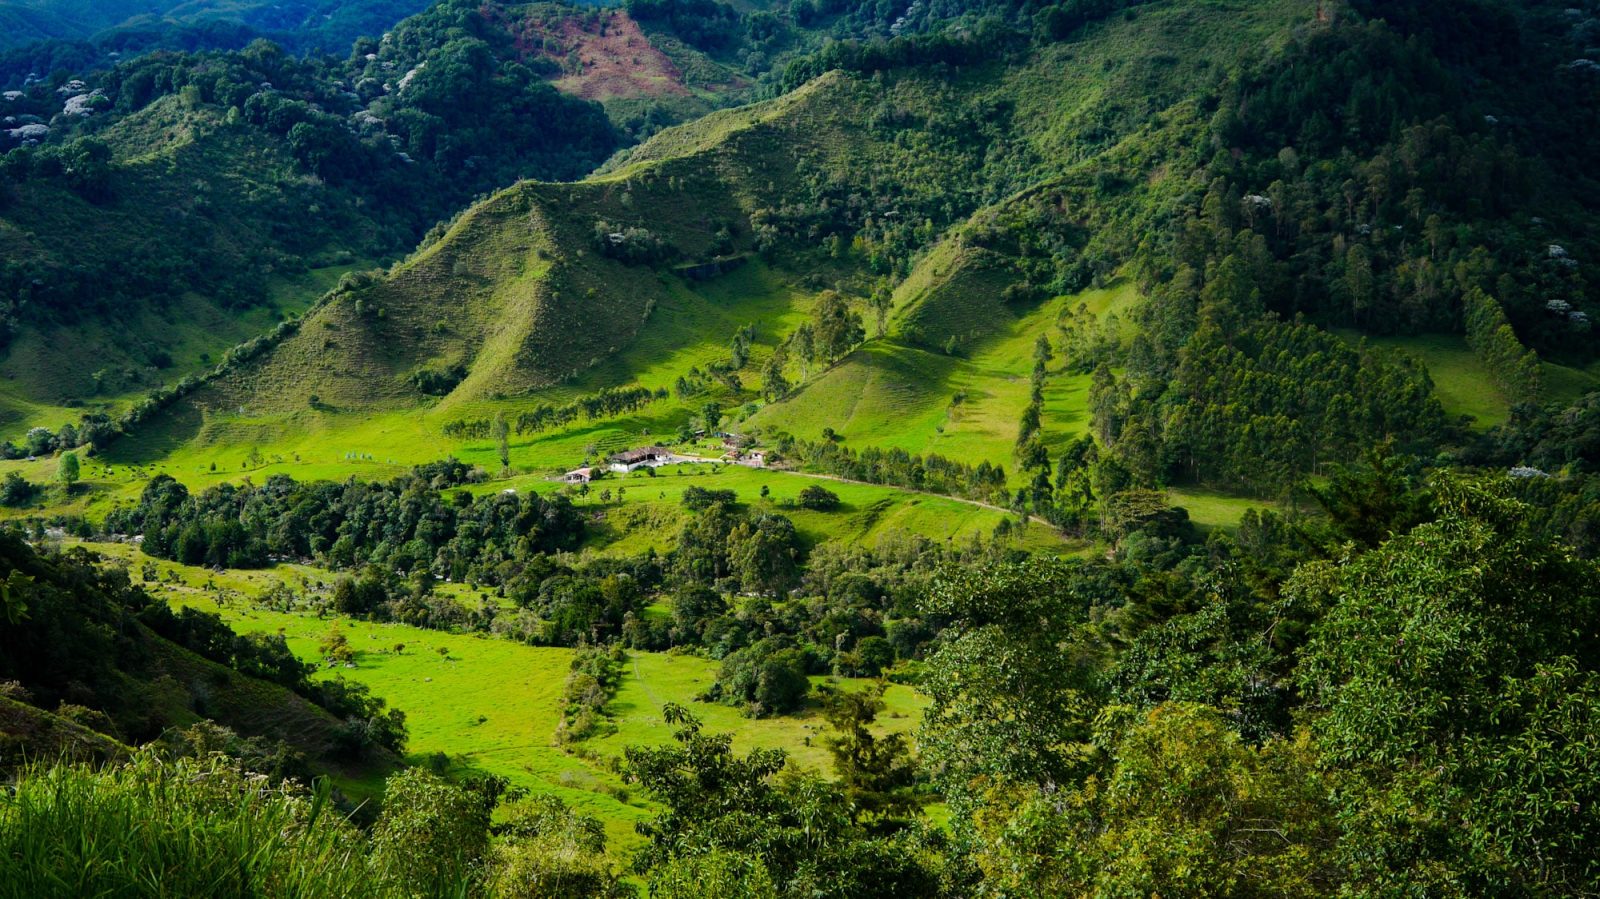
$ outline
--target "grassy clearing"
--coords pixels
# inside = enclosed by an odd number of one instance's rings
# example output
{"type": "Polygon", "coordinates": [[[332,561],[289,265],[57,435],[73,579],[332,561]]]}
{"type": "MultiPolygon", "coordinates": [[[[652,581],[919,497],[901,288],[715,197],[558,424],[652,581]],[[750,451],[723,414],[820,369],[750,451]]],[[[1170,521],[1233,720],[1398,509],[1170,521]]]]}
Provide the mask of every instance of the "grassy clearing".
{"type": "Polygon", "coordinates": [[[1168,488],[1168,494],[1172,505],[1186,509],[1191,520],[1203,531],[1217,528],[1232,529],[1238,526],[1245,512],[1249,510],[1269,508],[1272,504],[1262,500],[1198,488],[1168,488]]]}
{"type": "Polygon", "coordinates": [[[1600,389],[1600,363],[1592,363],[1586,368],[1578,368],[1545,362],[1542,366],[1544,400],[1551,403],[1572,404],[1586,394],[1600,389]]]}
{"type": "MultiPolygon", "coordinates": [[[[1402,350],[1417,358],[1427,369],[1435,385],[1435,392],[1446,412],[1453,416],[1472,416],[1474,429],[1485,430],[1508,421],[1510,406],[1481,362],[1460,335],[1432,334],[1413,337],[1367,338],[1371,345],[1402,350]]],[[[1356,339],[1355,332],[1339,332],[1348,339],[1356,339]]]]}
{"type": "MultiPolygon", "coordinates": [[[[661,709],[665,702],[682,702],[682,697],[699,695],[713,683],[719,663],[701,658],[667,653],[634,653],[625,667],[626,678],[615,700],[606,709],[617,726],[617,732],[586,744],[605,754],[616,755],[629,745],[661,745],[671,742],[672,729],[662,720],[661,709]]],[[[785,749],[794,764],[817,770],[828,771],[831,761],[821,739],[829,729],[819,709],[808,708],[793,716],[750,720],[732,706],[702,703],[692,707],[708,730],[735,732],[742,747],[785,749]]],[[[891,685],[885,695],[886,708],[879,719],[883,732],[912,732],[929,700],[906,686],[891,685]]],[[[839,681],[847,690],[866,686],[866,681],[846,679],[839,681]]],[[[813,676],[815,684],[829,679],[813,676]]]]}

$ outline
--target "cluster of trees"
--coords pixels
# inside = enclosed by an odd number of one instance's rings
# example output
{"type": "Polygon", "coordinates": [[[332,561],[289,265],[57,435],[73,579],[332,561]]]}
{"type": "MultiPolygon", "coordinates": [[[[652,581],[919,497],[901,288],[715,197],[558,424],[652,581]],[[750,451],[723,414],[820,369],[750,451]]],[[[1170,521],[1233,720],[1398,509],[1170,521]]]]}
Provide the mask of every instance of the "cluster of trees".
{"type": "Polygon", "coordinates": [[[984,461],[974,465],[946,458],[938,454],[919,455],[900,449],[864,448],[858,451],[842,446],[834,440],[808,441],[783,433],[770,435],[777,454],[794,461],[808,469],[866,483],[883,484],[1007,505],[1010,499],[1004,469],[984,461]]]}
{"type": "Polygon", "coordinates": [[[593,231],[593,243],[596,250],[606,257],[616,259],[630,265],[650,265],[672,260],[679,255],[678,249],[656,233],[645,227],[617,225],[602,220],[595,223],[593,231]]]}
{"type": "Polygon", "coordinates": [[[219,485],[195,496],[170,476],[159,475],[146,486],[137,505],[112,511],[104,526],[113,533],[143,535],[143,550],[150,555],[186,563],[231,567],[261,567],[273,556],[316,560],[336,570],[370,564],[398,572],[431,572],[457,580],[502,583],[530,559],[554,551],[574,549],[584,539],[585,524],[565,497],[502,493],[475,497],[463,491],[444,497],[440,488],[464,483],[472,470],[460,462],[442,463],[438,471],[424,467],[384,484],[318,482],[302,484],[285,475],[275,475],[260,486],[219,485]]]}
{"type": "MultiPolygon", "coordinates": [[[[562,427],[581,419],[586,421],[616,416],[635,411],[669,395],[665,388],[651,389],[637,386],[620,388],[603,388],[595,394],[587,395],[559,407],[543,404],[529,410],[519,411],[511,421],[515,434],[536,433],[562,427]]],[[[444,426],[445,436],[480,439],[491,437],[494,430],[494,419],[481,418],[452,420],[444,426]]]]}
{"type": "Polygon", "coordinates": [[[608,646],[583,646],[574,654],[569,675],[563,687],[563,714],[555,736],[560,743],[574,743],[602,734],[609,724],[603,713],[604,706],[615,696],[621,684],[626,657],[620,642],[608,646]]]}
{"type": "Polygon", "coordinates": [[[933,699],[921,736],[923,763],[955,810],[957,838],[988,890],[1019,893],[1252,891],[1281,895],[1325,895],[1356,883],[1363,890],[1469,895],[1485,891],[1529,895],[1592,888],[1596,871],[1577,845],[1600,824],[1588,808],[1600,783],[1578,759],[1594,750],[1594,634],[1557,623],[1593,613],[1595,571],[1531,522],[1526,509],[1508,498],[1506,478],[1442,478],[1423,490],[1393,464],[1340,476],[1325,494],[1331,530],[1315,537],[1265,515],[1248,518],[1236,539],[1212,538],[1204,552],[1212,560],[1163,581],[1107,582],[1098,563],[1032,563],[950,575],[930,593],[930,607],[951,622],[921,681],[933,699]]]}

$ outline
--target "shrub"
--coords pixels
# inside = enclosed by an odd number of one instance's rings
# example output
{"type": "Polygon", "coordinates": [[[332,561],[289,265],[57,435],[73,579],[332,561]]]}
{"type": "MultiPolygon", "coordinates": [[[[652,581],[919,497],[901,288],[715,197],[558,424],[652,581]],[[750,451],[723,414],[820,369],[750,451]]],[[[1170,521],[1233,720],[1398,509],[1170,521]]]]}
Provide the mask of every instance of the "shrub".
{"type": "Polygon", "coordinates": [[[819,485],[809,485],[800,491],[797,498],[798,505],[803,508],[822,512],[833,511],[839,508],[841,501],[838,495],[819,485]]]}

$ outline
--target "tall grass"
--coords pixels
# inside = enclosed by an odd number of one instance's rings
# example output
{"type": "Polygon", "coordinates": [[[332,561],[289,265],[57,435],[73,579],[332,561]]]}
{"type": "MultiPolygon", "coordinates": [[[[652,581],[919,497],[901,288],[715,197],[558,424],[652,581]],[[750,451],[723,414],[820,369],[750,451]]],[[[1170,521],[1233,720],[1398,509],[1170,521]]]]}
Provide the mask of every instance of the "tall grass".
{"type": "Polygon", "coordinates": [[[368,879],[361,834],[332,807],[325,787],[311,792],[273,785],[264,777],[241,772],[222,759],[164,761],[142,752],[127,763],[101,768],[78,765],[38,765],[22,770],[13,782],[0,788],[0,897],[27,899],[66,897],[362,897],[376,894],[368,879]]]}

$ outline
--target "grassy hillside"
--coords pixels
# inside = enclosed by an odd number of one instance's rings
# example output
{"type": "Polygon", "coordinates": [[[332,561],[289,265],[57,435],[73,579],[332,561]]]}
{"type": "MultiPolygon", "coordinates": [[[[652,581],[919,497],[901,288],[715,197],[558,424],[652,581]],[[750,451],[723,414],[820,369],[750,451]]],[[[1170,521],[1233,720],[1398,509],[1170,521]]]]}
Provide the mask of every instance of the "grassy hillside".
{"type": "MultiPolygon", "coordinates": [[[[343,294],[311,317],[301,331],[264,358],[214,382],[180,406],[162,434],[140,437],[169,448],[204,432],[210,421],[242,410],[259,422],[313,408],[364,415],[388,409],[430,407],[436,403],[407,382],[415,373],[462,367],[465,376],[437,405],[438,410],[473,409],[498,397],[559,395],[565,387],[671,380],[705,357],[720,353],[721,326],[700,331],[690,309],[710,309],[690,298],[703,297],[729,322],[756,325],[758,346],[783,338],[805,303],[773,297],[774,280],[818,291],[817,265],[862,290],[871,282],[875,256],[899,253],[905,235],[884,233],[882,246],[830,249],[799,233],[774,251],[774,272],[813,269],[812,275],[782,274],[748,290],[741,273],[694,285],[673,273],[673,266],[762,247],[771,221],[781,233],[802,227],[797,215],[831,216],[829,195],[863,206],[855,215],[915,218],[927,203],[948,207],[949,224],[1064,164],[1051,148],[1066,135],[1087,127],[1083,115],[1108,103],[1102,69],[1113,50],[1176,48],[1228,25],[1244,33],[1272,34],[1299,15],[1296,5],[1220,7],[1199,27],[1165,8],[1107,26],[1117,35],[1081,58],[1066,47],[1047,47],[1021,67],[979,66],[952,78],[911,68],[873,77],[834,73],[773,101],[711,115],[653,137],[588,181],[564,185],[524,183],[473,208],[436,241],[372,286],[343,294]],[[602,254],[595,228],[643,229],[665,246],[666,261],[632,264],[602,254]],[[956,139],[979,110],[1014,101],[1013,128],[956,139]],[[883,125],[863,129],[860,120],[887,116],[883,125]]],[[[1164,92],[1177,102],[1186,81],[1209,63],[1204,55],[1190,62],[1141,70],[1154,109],[1164,92]]],[[[903,289],[895,324],[922,319],[917,284],[949,277],[936,250],[903,289]]],[[[960,308],[976,309],[1006,283],[999,276],[949,293],[972,300],[960,308]]],[[[1132,132],[1141,122],[1118,108],[1114,128],[1132,132]]],[[[926,327],[971,331],[946,322],[926,327]]]]}
{"type": "Polygon", "coordinates": [[[31,179],[9,189],[15,194],[0,208],[0,236],[8,246],[7,262],[61,277],[34,299],[0,366],[13,400],[4,411],[7,432],[15,433],[34,423],[58,426],[68,415],[28,415],[28,404],[117,408],[116,398],[139,393],[202,367],[245,338],[268,328],[276,317],[301,311],[339,275],[393,244],[357,207],[354,197],[301,173],[283,147],[251,129],[229,125],[218,111],[186,108],[173,96],[119,122],[102,135],[112,149],[110,200],[94,203],[56,181],[31,179]],[[84,278],[93,279],[91,302],[62,302],[51,295],[84,278]],[[121,277],[103,281],[99,275],[113,271],[121,277]]]}
{"type": "Polygon", "coordinates": [[[218,623],[165,615],[147,592],[131,586],[125,574],[94,569],[96,559],[80,554],[40,555],[8,532],[3,546],[8,626],[0,641],[5,659],[0,664],[0,762],[9,764],[55,752],[81,752],[102,758],[204,720],[214,721],[240,735],[282,744],[317,770],[353,783],[380,776],[398,760],[382,746],[360,753],[349,752],[347,720],[331,711],[328,699],[309,687],[297,665],[284,666],[269,644],[241,642],[218,623]]]}

